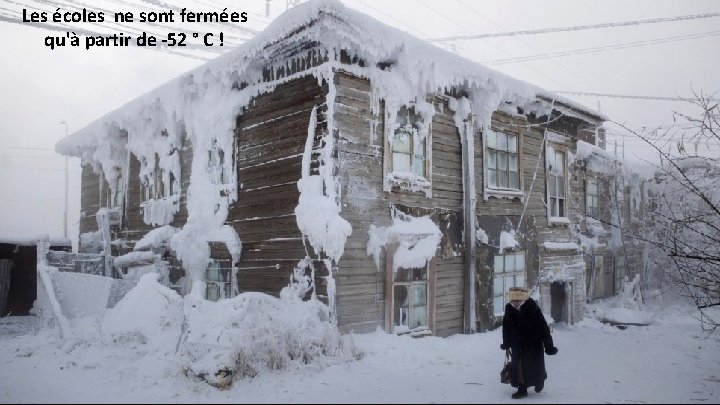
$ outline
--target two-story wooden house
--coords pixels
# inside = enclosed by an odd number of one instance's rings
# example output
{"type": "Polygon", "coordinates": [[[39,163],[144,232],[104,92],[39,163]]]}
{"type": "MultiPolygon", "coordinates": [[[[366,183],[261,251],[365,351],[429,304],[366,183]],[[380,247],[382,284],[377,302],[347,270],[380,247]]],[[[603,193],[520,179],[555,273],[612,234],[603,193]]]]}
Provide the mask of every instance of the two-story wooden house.
{"type": "Polygon", "coordinates": [[[581,318],[587,296],[587,262],[578,237],[585,231],[586,210],[599,208],[597,189],[574,158],[579,140],[596,145],[602,138],[603,115],[539,88],[491,70],[348,9],[335,1],[317,0],[288,11],[251,41],[109,114],[60,142],[58,152],[83,158],[81,250],[112,248],[116,270],[127,278],[136,268],[158,263],[168,283],[184,293],[195,292],[214,300],[248,291],[276,294],[291,283],[306,297],[319,297],[331,306],[341,329],[362,332],[382,327],[389,332],[446,335],[495,328],[510,286],[531,287],[546,313],[559,321],[573,322],[581,318]],[[110,208],[111,215],[95,218],[101,207],[110,208]]]}

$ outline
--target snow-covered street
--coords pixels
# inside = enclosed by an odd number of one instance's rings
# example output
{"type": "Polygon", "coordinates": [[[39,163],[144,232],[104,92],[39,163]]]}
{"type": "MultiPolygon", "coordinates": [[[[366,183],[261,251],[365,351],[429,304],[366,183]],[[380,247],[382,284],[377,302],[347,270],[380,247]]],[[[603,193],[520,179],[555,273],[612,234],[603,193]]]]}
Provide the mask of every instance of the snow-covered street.
{"type": "MultiPolygon", "coordinates": [[[[177,361],[146,351],[142,344],[108,345],[90,333],[97,328],[86,318],[84,324],[73,321],[75,331],[89,331],[69,343],[59,340],[56,331],[43,330],[36,334],[31,333],[33,317],[6,317],[0,322],[0,403],[53,402],[203,402],[270,403],[509,403],[513,388],[500,384],[498,375],[503,363],[499,330],[472,335],[457,335],[446,338],[427,337],[419,339],[390,335],[380,332],[351,337],[366,355],[359,361],[333,360],[271,372],[265,372],[254,378],[236,381],[229,390],[219,390],[185,375],[177,361]]],[[[549,376],[542,394],[532,393],[521,401],[539,403],[717,403],[720,398],[720,336],[703,334],[690,308],[672,305],[653,315],[651,326],[620,329],[589,318],[573,326],[557,325],[552,333],[560,353],[545,358],[549,376]]]]}

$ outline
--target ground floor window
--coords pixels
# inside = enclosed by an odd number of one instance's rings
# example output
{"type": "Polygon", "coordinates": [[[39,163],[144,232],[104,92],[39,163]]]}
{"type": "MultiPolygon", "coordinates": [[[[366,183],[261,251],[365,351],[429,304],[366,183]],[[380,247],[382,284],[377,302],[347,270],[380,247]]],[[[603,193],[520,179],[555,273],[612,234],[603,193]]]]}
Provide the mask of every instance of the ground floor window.
{"type": "Polygon", "coordinates": [[[206,299],[210,301],[217,301],[231,296],[231,274],[232,267],[229,260],[215,260],[210,264],[206,270],[206,299]]]}
{"type": "Polygon", "coordinates": [[[428,327],[428,271],[427,266],[423,268],[405,269],[398,269],[395,273],[393,287],[393,331],[396,333],[403,333],[428,327]]]}
{"type": "Polygon", "coordinates": [[[510,287],[526,287],[526,281],[525,252],[515,252],[502,255],[495,255],[494,260],[494,273],[493,288],[494,294],[493,304],[494,314],[497,316],[502,316],[504,312],[504,308],[508,301],[507,300],[506,294],[510,287]]]}

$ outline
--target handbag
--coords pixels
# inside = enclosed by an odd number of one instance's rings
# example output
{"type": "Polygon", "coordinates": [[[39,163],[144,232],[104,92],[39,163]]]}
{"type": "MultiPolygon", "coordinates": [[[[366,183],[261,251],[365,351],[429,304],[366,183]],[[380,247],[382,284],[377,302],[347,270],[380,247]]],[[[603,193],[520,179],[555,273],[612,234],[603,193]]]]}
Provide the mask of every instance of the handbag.
{"type": "Polygon", "coordinates": [[[512,363],[510,357],[510,351],[506,349],[506,354],[505,361],[504,365],[500,373],[500,377],[501,383],[506,384],[510,384],[511,382],[511,365],[512,363]]]}

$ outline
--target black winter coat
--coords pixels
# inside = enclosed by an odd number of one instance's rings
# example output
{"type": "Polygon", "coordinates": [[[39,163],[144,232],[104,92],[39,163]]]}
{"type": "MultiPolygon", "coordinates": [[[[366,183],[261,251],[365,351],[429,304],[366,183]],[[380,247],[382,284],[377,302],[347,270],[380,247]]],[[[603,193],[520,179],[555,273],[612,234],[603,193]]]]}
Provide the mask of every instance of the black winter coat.
{"type": "Polygon", "coordinates": [[[520,385],[529,386],[543,385],[547,375],[544,360],[544,351],[554,347],[553,342],[548,325],[539,307],[533,299],[528,299],[517,311],[509,302],[505,308],[503,323],[503,347],[511,349],[512,371],[511,386],[516,387],[520,385]]]}

